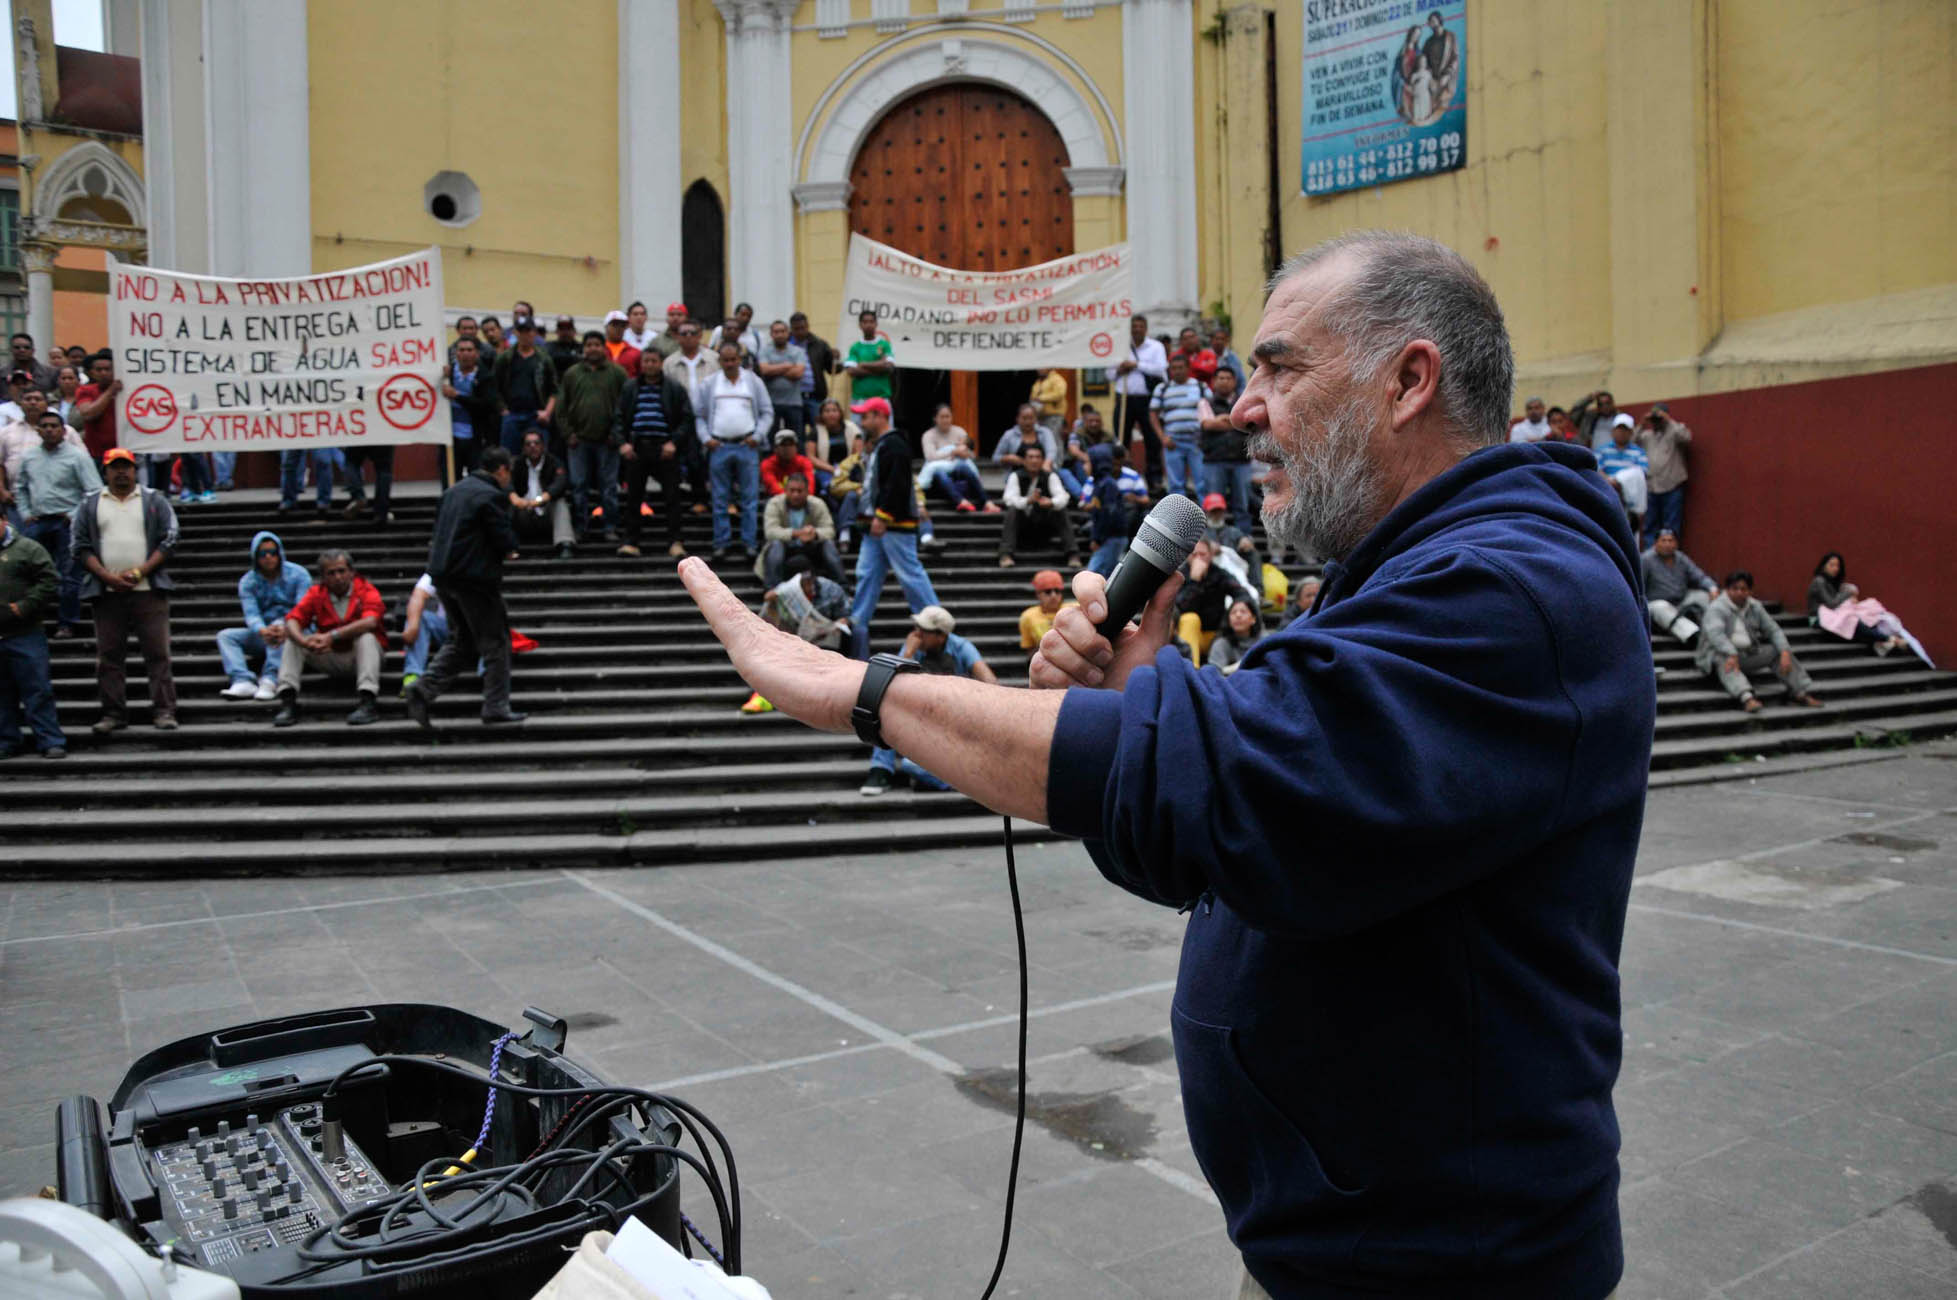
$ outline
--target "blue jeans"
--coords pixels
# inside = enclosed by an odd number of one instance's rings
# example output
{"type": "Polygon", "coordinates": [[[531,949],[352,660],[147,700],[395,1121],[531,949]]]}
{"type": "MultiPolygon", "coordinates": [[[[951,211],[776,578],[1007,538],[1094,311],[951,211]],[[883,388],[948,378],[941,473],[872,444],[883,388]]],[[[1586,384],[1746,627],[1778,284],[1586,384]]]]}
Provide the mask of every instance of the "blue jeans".
{"type": "Polygon", "coordinates": [[[987,498],[979,468],[970,459],[952,458],[927,462],[918,477],[919,486],[928,494],[935,485],[954,503],[968,501],[976,507],[983,507],[987,498]]]}
{"type": "Polygon", "coordinates": [[[1682,520],[1685,490],[1685,484],[1666,492],[1652,492],[1648,494],[1647,511],[1644,523],[1644,535],[1647,540],[1654,539],[1660,529],[1669,528],[1676,534],[1682,537],[1682,520]]]}
{"type": "Polygon", "coordinates": [[[37,629],[0,638],[0,753],[10,753],[19,748],[24,740],[18,723],[22,714],[34,731],[36,747],[41,752],[65,745],[65,737],[59,726],[50,675],[48,642],[44,633],[37,629]]]}
{"type": "Polygon", "coordinates": [[[1083,481],[1074,471],[1064,468],[1060,468],[1055,471],[1073,503],[1078,503],[1081,499],[1084,489],[1083,481]]]}
{"type": "Polygon", "coordinates": [[[757,549],[759,478],[759,451],[751,443],[721,443],[709,453],[709,471],[712,493],[712,548],[717,551],[726,549],[730,545],[731,531],[727,508],[731,501],[740,508],[741,543],[750,553],[757,549]]]}
{"type": "Polygon", "coordinates": [[[882,535],[864,534],[857,557],[855,593],[850,614],[853,658],[867,659],[871,621],[886,574],[894,568],[912,614],[939,601],[917,554],[917,538],[908,532],[888,528],[882,535]]]}
{"type": "Polygon", "coordinates": [[[925,789],[936,791],[946,791],[952,789],[949,785],[910,759],[899,756],[894,750],[887,748],[874,748],[871,763],[872,770],[882,770],[893,774],[900,770],[912,778],[915,784],[925,789]]]}
{"type": "Polygon", "coordinates": [[[613,528],[616,521],[620,457],[617,449],[602,443],[574,441],[566,449],[569,482],[573,505],[573,520],[577,535],[582,536],[590,529],[591,481],[596,477],[599,501],[602,507],[602,527],[613,528]]]}
{"type": "Polygon", "coordinates": [[[1228,498],[1236,526],[1247,530],[1251,527],[1250,501],[1252,482],[1252,466],[1247,462],[1209,462],[1203,466],[1206,493],[1222,494],[1228,498]]]}
{"type": "Polygon", "coordinates": [[[1090,571],[1110,578],[1126,552],[1128,543],[1126,538],[1117,536],[1100,543],[1094,549],[1086,567],[1090,571]]]}
{"type": "Polygon", "coordinates": [[[1168,491],[1180,491],[1193,498],[1201,498],[1205,480],[1205,469],[1202,454],[1193,437],[1186,436],[1178,440],[1176,447],[1164,449],[1163,456],[1168,491]]]}
{"type": "Polygon", "coordinates": [[[228,488],[233,485],[236,458],[238,453],[220,452],[212,454],[213,469],[217,485],[228,488]]]}
{"type": "Polygon", "coordinates": [[[57,516],[33,522],[22,530],[25,535],[43,546],[56,564],[58,575],[58,618],[61,626],[73,628],[81,624],[81,605],[79,596],[80,574],[71,554],[71,516],[57,516]]]}
{"type": "MultiPolygon", "coordinates": [[[[212,482],[204,455],[195,453],[182,453],[182,490],[186,497],[209,489],[212,482]]],[[[149,457],[150,488],[168,493],[174,464],[178,458],[176,455],[159,453],[149,457]]]]}
{"type": "Polygon", "coordinates": [[[281,507],[289,509],[296,505],[304,488],[305,468],[308,455],[313,462],[316,478],[316,505],[322,510],[330,504],[333,478],[333,456],[328,450],[316,450],[309,453],[301,450],[281,451],[281,507]]]}
{"type": "Polygon", "coordinates": [[[261,652],[264,657],[264,665],[259,675],[263,678],[277,678],[282,660],[283,644],[267,646],[257,630],[246,627],[221,629],[216,638],[223,670],[232,683],[253,681],[247,657],[251,652],[261,652]]]}
{"type": "Polygon", "coordinates": [[[839,536],[845,534],[852,526],[858,517],[860,509],[860,491],[850,491],[839,501],[833,501],[832,509],[839,536]]]}
{"type": "Polygon", "coordinates": [[[501,415],[499,433],[500,444],[514,456],[520,455],[523,434],[530,428],[539,426],[539,412],[522,412],[506,411],[501,415]]]}
{"type": "Polygon", "coordinates": [[[424,606],[417,637],[404,649],[403,676],[418,676],[424,673],[432,654],[448,641],[450,633],[444,610],[432,600],[424,606]]]}

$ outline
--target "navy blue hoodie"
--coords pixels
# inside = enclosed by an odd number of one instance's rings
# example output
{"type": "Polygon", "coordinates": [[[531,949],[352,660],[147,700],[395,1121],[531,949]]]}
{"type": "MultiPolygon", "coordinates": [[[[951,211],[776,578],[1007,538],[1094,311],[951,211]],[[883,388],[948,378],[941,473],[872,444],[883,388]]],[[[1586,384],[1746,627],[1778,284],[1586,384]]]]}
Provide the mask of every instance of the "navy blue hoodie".
{"type": "Polygon", "coordinates": [[[1233,676],[1194,669],[1168,648],[1116,693],[1075,689],[1064,702],[1050,757],[1049,816],[1056,829],[1082,837],[1108,879],[1153,902],[1192,907],[1171,1019],[1191,1141],[1251,1273],[1278,1300],[1402,1297],[1598,1300],[1622,1274],[1614,1084],[1622,1053],[1617,963],[1647,780],[1656,699],[1636,551],[1621,507],[1584,448],[1516,444],[1477,451],[1397,506],[1342,564],[1328,565],[1315,611],[1255,645],[1233,676]]]}

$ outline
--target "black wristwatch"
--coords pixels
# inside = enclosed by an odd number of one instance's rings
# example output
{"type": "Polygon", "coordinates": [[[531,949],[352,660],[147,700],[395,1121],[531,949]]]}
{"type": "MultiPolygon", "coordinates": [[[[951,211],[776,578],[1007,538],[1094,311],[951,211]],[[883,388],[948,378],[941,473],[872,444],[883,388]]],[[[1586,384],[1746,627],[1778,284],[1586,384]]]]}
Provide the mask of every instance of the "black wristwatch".
{"type": "Polygon", "coordinates": [[[917,661],[889,653],[880,653],[870,658],[851,717],[852,724],[859,739],[875,748],[888,748],[880,732],[880,708],[883,697],[893,679],[898,675],[923,671],[923,665],[917,661]]]}

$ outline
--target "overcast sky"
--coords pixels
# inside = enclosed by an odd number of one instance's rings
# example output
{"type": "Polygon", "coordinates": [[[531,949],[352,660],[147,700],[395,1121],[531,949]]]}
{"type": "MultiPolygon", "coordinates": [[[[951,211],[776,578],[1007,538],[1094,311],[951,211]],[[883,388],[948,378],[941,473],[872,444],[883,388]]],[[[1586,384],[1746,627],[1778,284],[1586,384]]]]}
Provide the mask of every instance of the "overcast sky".
{"type": "MultiPolygon", "coordinates": [[[[53,7],[56,43],[98,51],[106,48],[102,0],[53,0],[53,7]]],[[[0,65],[0,117],[13,118],[17,116],[17,103],[14,65],[11,56],[0,65]]]]}

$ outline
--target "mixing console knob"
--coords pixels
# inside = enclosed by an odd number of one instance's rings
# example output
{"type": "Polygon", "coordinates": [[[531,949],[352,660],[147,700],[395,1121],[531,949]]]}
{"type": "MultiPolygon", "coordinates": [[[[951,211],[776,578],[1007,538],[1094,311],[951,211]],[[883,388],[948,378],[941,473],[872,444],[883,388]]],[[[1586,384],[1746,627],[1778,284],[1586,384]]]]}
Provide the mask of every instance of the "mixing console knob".
{"type": "Polygon", "coordinates": [[[302,1198],[301,1184],[294,1178],[285,1185],[285,1193],[289,1200],[296,1203],[302,1198]]]}
{"type": "Polygon", "coordinates": [[[214,1160],[204,1160],[200,1166],[200,1172],[205,1179],[215,1182],[218,1176],[218,1168],[214,1160]]]}
{"type": "Polygon", "coordinates": [[[257,1206],[261,1211],[268,1210],[272,1204],[273,1194],[269,1191],[262,1191],[257,1194],[256,1199],[257,1206]]]}
{"type": "Polygon", "coordinates": [[[187,1142],[196,1143],[202,1136],[201,1129],[197,1126],[191,1126],[188,1130],[186,1138],[187,1142]]]}
{"type": "Polygon", "coordinates": [[[220,1137],[229,1134],[230,1130],[230,1126],[228,1120],[219,1120],[217,1127],[217,1132],[220,1137]]]}
{"type": "Polygon", "coordinates": [[[213,1154],[214,1148],[212,1143],[205,1142],[197,1143],[194,1149],[196,1157],[200,1159],[207,1159],[213,1154]]]}
{"type": "Polygon", "coordinates": [[[246,1117],[245,1124],[247,1128],[256,1128],[259,1124],[259,1116],[255,1113],[248,1113],[246,1117]]]}
{"type": "Polygon", "coordinates": [[[227,1187],[226,1181],[221,1177],[213,1177],[210,1182],[211,1194],[215,1199],[221,1200],[225,1199],[231,1189],[227,1187]]]}
{"type": "Polygon", "coordinates": [[[259,1182],[259,1175],[256,1170],[246,1169],[240,1175],[244,1187],[248,1190],[256,1188],[259,1182]]]}
{"type": "Polygon", "coordinates": [[[237,1201],[227,1201],[223,1204],[222,1213],[225,1220],[234,1220],[238,1217],[239,1207],[237,1201]]]}

